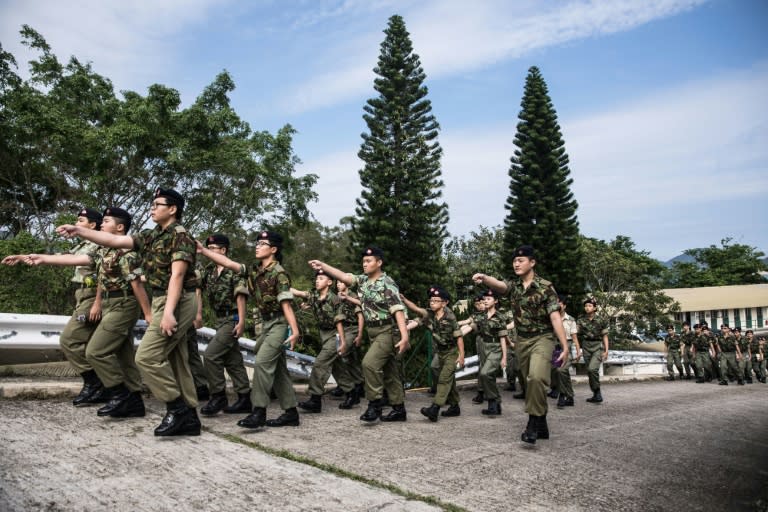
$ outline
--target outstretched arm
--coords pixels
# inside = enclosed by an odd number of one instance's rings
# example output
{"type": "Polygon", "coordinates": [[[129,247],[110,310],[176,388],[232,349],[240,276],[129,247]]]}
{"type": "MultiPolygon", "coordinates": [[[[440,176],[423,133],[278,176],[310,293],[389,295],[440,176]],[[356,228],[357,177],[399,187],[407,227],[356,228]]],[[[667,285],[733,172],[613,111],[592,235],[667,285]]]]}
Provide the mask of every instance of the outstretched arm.
{"type": "Polygon", "coordinates": [[[344,272],[330,265],[319,260],[309,260],[308,262],[310,266],[315,270],[321,270],[325,273],[349,286],[353,285],[353,279],[351,275],[344,272]]]}
{"type": "Polygon", "coordinates": [[[196,241],[197,251],[200,254],[208,258],[216,264],[229,269],[235,272],[240,272],[243,265],[230,259],[225,255],[212,251],[204,246],[198,241],[196,241]]]}
{"type": "Polygon", "coordinates": [[[477,273],[472,276],[473,281],[478,284],[483,284],[497,293],[502,294],[506,293],[508,289],[507,285],[502,281],[496,278],[487,275],[482,273],[477,273]]]}
{"type": "Polygon", "coordinates": [[[132,249],[135,245],[132,237],[128,235],[118,235],[67,224],[68,225],[62,225],[56,228],[57,233],[68,238],[79,237],[93,242],[99,245],[108,247],[132,249]]]}
{"type": "Polygon", "coordinates": [[[29,265],[45,265],[68,266],[89,265],[93,262],[87,254],[30,254],[24,257],[23,262],[29,265]]]}
{"type": "Polygon", "coordinates": [[[410,300],[406,298],[403,294],[400,294],[400,297],[404,304],[412,311],[422,317],[427,317],[428,313],[426,309],[420,307],[410,300]]]}

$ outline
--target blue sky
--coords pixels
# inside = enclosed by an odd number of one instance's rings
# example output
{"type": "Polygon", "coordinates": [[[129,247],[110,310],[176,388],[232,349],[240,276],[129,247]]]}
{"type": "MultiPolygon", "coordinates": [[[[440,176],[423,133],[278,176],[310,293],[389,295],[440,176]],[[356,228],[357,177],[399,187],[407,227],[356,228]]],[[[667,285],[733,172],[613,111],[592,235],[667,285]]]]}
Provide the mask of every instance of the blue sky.
{"type": "Polygon", "coordinates": [[[546,81],[564,133],[582,233],[607,240],[619,234],[630,236],[640,248],[665,261],[688,248],[718,244],[725,236],[768,252],[768,22],[768,3],[759,0],[473,1],[404,0],[288,1],[180,0],[102,2],[84,1],[0,0],[0,42],[23,62],[30,56],[19,43],[18,29],[25,22],[42,33],[63,61],[72,55],[92,63],[96,71],[112,79],[116,88],[144,92],[152,82],[178,88],[186,105],[224,68],[232,74],[238,87],[231,97],[237,112],[257,130],[275,130],[288,122],[298,130],[293,147],[303,162],[297,172],[319,174],[318,201],[310,206],[314,216],[325,225],[336,225],[341,217],[351,215],[360,190],[357,155],[363,130],[362,106],[373,94],[373,72],[388,17],[395,13],[403,16],[426,74],[434,113],[442,127],[444,196],[451,213],[449,230],[454,236],[504,222],[509,161],[527,68],[538,65],[546,81]]]}

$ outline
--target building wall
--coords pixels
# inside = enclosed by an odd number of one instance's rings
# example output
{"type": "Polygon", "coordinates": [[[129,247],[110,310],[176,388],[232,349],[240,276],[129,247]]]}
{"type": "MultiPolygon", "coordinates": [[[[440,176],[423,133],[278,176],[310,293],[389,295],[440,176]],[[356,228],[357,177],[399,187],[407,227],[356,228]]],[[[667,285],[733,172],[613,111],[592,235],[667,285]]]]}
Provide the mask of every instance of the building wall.
{"type": "Polygon", "coordinates": [[[768,329],[768,306],[761,307],[711,310],[705,311],[683,311],[674,315],[676,322],[688,321],[691,325],[705,321],[712,328],[719,329],[721,324],[727,324],[731,327],[740,327],[743,331],[744,329],[763,330],[768,329]]]}

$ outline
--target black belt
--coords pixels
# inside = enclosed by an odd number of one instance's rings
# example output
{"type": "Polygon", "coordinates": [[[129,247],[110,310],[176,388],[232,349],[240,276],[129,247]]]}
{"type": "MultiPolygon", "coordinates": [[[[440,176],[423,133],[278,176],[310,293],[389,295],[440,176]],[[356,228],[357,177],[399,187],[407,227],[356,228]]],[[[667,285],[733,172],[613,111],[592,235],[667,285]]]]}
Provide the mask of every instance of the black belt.
{"type": "Polygon", "coordinates": [[[530,338],[548,334],[544,331],[526,332],[517,330],[517,335],[520,337],[526,338],[530,338]]]}
{"type": "Polygon", "coordinates": [[[365,321],[366,326],[371,327],[379,327],[387,325],[393,325],[393,322],[389,319],[384,319],[386,320],[381,320],[365,321]]]}
{"type": "MultiPolygon", "coordinates": [[[[153,297],[167,296],[167,289],[159,288],[151,288],[151,292],[153,297]]],[[[183,288],[182,293],[188,293],[195,292],[196,288],[197,287],[193,287],[191,288],[183,288]]]]}
{"type": "Polygon", "coordinates": [[[260,312],[260,315],[262,319],[262,321],[267,321],[275,319],[283,316],[283,312],[260,312]]]}
{"type": "Polygon", "coordinates": [[[102,298],[106,299],[120,297],[133,297],[134,295],[133,290],[121,289],[119,290],[108,290],[102,292],[102,298]]]}

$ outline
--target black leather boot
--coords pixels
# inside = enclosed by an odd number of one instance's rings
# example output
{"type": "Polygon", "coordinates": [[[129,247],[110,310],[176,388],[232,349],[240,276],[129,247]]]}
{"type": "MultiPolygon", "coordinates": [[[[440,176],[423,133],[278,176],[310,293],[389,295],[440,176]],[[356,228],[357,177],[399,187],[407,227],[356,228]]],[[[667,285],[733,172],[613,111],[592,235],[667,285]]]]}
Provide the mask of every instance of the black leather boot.
{"type": "Polygon", "coordinates": [[[549,439],[550,435],[546,419],[546,415],[538,416],[535,426],[537,434],[537,439],[549,439]]]}
{"type": "Polygon", "coordinates": [[[537,423],[536,416],[529,415],[529,419],[525,429],[521,436],[521,441],[531,444],[535,444],[538,437],[537,428],[536,430],[537,423]]]}
{"type": "Polygon", "coordinates": [[[210,394],[209,389],[206,384],[205,386],[200,386],[196,388],[196,392],[197,398],[198,401],[209,400],[210,398],[210,394]]]}
{"type": "Polygon", "coordinates": [[[593,403],[602,403],[603,399],[599,388],[593,392],[593,396],[585,400],[588,402],[593,403]]]}
{"type": "Polygon", "coordinates": [[[244,428],[253,428],[251,429],[259,428],[265,426],[266,422],[266,409],[263,407],[255,407],[250,415],[238,421],[237,425],[244,428]]]}
{"type": "Polygon", "coordinates": [[[110,416],[113,411],[121,404],[121,402],[128,399],[130,395],[129,390],[121,383],[116,386],[104,389],[104,395],[109,398],[108,404],[98,409],[97,416],[103,417],[104,416],[110,416]]]}
{"type": "Polygon", "coordinates": [[[89,370],[80,374],[83,379],[84,383],[82,388],[78,395],[73,400],[73,405],[77,407],[86,406],[95,403],[103,403],[108,401],[108,397],[104,393],[105,388],[94,370],[89,370]]]}
{"type": "Polygon", "coordinates": [[[480,404],[484,402],[485,400],[483,391],[478,391],[478,392],[475,397],[472,398],[472,402],[476,404],[480,404]]]}
{"type": "Polygon", "coordinates": [[[215,415],[224,409],[228,404],[227,396],[225,391],[220,391],[212,394],[210,399],[200,410],[200,414],[207,416],[211,416],[215,415]]]}
{"type": "Polygon", "coordinates": [[[269,420],[266,421],[266,426],[271,427],[296,426],[299,426],[300,422],[299,416],[298,412],[296,408],[291,408],[284,411],[278,418],[269,420]]]}
{"type": "Polygon", "coordinates": [[[332,397],[337,399],[343,397],[345,394],[343,390],[340,386],[338,386],[332,390],[329,394],[332,397]]]}
{"type": "Polygon", "coordinates": [[[547,395],[549,398],[558,399],[560,395],[559,391],[556,389],[554,388],[553,387],[547,395]]]}
{"type": "Polygon", "coordinates": [[[396,405],[392,405],[392,409],[386,416],[382,416],[381,419],[382,422],[395,422],[406,421],[407,419],[406,408],[405,410],[404,404],[398,404],[396,405]]]}
{"type": "Polygon", "coordinates": [[[428,407],[422,407],[420,410],[421,414],[428,418],[432,422],[437,422],[438,420],[440,410],[440,406],[433,403],[428,407]]]}
{"type": "Polygon", "coordinates": [[[245,393],[238,393],[238,397],[237,401],[230,405],[224,408],[223,411],[226,414],[243,413],[247,413],[252,410],[252,406],[250,396],[250,391],[245,393]]]}
{"type": "Polygon", "coordinates": [[[356,387],[351,390],[351,391],[347,393],[345,401],[339,405],[339,409],[351,409],[355,405],[360,404],[360,396],[358,393],[358,388],[356,387]]]}
{"type": "Polygon", "coordinates": [[[450,405],[447,410],[441,412],[440,415],[444,417],[451,417],[460,416],[461,412],[460,408],[458,404],[453,404],[455,405],[450,405]]]}
{"type": "Polygon", "coordinates": [[[496,416],[501,415],[501,406],[497,399],[490,399],[488,402],[488,408],[481,411],[482,415],[496,416]]]}
{"type": "Polygon", "coordinates": [[[196,410],[186,405],[182,398],[178,397],[177,399],[167,403],[167,412],[161,423],[154,431],[155,436],[197,435],[199,435],[199,419],[197,422],[197,433],[194,432],[194,422],[192,417],[197,418],[196,410]]]}
{"type": "Polygon", "coordinates": [[[129,392],[128,398],[122,401],[108,416],[116,418],[139,417],[145,417],[145,408],[143,400],[139,391],[129,392]]]}
{"type": "Polygon", "coordinates": [[[563,408],[569,406],[574,406],[574,398],[572,397],[567,397],[564,395],[562,393],[558,399],[557,408],[563,408]]]}
{"type": "Polygon", "coordinates": [[[305,412],[310,413],[320,413],[322,409],[322,400],[320,395],[310,395],[310,399],[306,401],[297,403],[300,408],[305,412]]]}
{"type": "Polygon", "coordinates": [[[360,420],[368,422],[372,422],[380,419],[382,414],[382,410],[381,401],[377,399],[369,402],[367,409],[364,414],[360,416],[360,420]]]}

